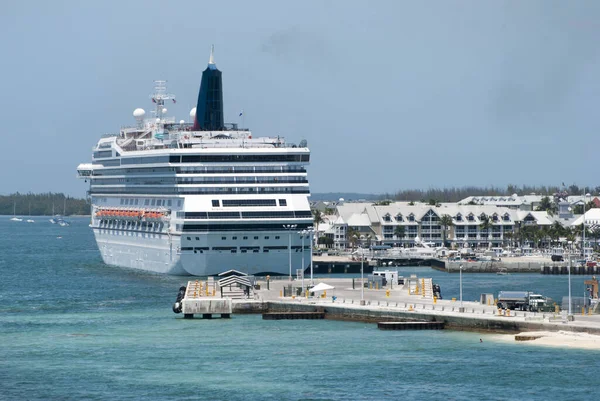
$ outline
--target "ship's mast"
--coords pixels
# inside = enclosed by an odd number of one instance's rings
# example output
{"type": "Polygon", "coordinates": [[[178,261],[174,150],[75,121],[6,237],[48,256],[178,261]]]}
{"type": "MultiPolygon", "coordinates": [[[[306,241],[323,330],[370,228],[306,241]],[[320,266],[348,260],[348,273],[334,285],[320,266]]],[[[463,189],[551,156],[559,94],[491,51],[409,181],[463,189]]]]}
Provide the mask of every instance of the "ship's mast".
{"type": "Polygon", "coordinates": [[[166,92],[166,80],[154,80],[155,87],[154,88],[154,93],[150,97],[153,103],[155,103],[155,108],[154,112],[156,117],[162,120],[164,115],[166,112],[165,101],[172,100],[175,104],[175,95],[166,92]]]}

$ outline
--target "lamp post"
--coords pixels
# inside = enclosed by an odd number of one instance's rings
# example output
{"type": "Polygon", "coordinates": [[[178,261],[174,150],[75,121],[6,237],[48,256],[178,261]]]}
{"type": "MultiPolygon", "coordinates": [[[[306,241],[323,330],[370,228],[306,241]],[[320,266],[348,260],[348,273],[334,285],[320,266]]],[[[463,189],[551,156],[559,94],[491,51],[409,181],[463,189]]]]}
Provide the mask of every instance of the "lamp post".
{"type": "Polygon", "coordinates": [[[293,230],[298,226],[295,224],[290,224],[286,225],[283,225],[284,229],[288,230],[289,238],[289,280],[291,283],[292,279],[292,253],[291,244],[292,230],[293,230]]]}
{"type": "Polygon", "coordinates": [[[365,304],[364,303],[364,275],[363,277],[364,271],[364,256],[362,252],[361,253],[361,305],[365,304]]]}
{"type": "Polygon", "coordinates": [[[299,233],[301,237],[301,260],[302,280],[302,292],[304,296],[304,272],[305,268],[304,247],[304,236],[308,234],[308,230],[303,230],[299,232],[299,233]]]}
{"type": "Polygon", "coordinates": [[[586,203],[587,197],[591,195],[588,193],[583,195],[583,223],[582,244],[582,253],[584,261],[585,262],[586,260],[585,245],[585,241],[586,221],[585,215],[586,211],[586,203]]]}
{"type": "Polygon", "coordinates": [[[568,315],[571,316],[572,314],[571,290],[571,269],[572,261],[571,254],[569,254],[568,257],[569,258],[568,265],[568,311],[568,315]]]}
{"type": "Polygon", "coordinates": [[[459,267],[459,290],[460,304],[461,312],[463,307],[462,292],[462,273],[463,267],[462,263],[459,267]]]}
{"type": "Polygon", "coordinates": [[[313,242],[314,238],[313,236],[314,232],[315,232],[313,227],[308,227],[305,231],[308,235],[308,237],[310,241],[310,281],[311,287],[314,283],[313,282],[313,242]]]}

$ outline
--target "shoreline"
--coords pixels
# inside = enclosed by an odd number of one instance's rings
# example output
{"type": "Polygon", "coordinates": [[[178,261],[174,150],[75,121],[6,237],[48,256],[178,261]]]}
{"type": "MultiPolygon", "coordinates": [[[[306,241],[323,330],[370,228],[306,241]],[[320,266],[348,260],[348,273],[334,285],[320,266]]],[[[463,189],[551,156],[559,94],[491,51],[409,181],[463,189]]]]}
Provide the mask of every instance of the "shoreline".
{"type": "Polygon", "coordinates": [[[436,314],[413,311],[408,312],[389,307],[378,306],[342,305],[324,302],[301,303],[290,301],[271,301],[235,300],[233,304],[233,314],[252,314],[296,312],[324,312],[324,320],[332,320],[374,324],[381,322],[416,321],[442,322],[447,330],[477,333],[489,335],[489,340],[508,343],[561,348],[600,350],[600,327],[591,324],[567,326],[563,323],[514,321],[504,318],[491,316],[487,318],[472,316],[470,312],[455,312],[444,314],[436,314]]]}
{"type": "Polygon", "coordinates": [[[493,340],[509,343],[518,343],[530,345],[557,348],[581,349],[592,350],[600,350],[600,335],[592,334],[585,332],[573,332],[560,330],[558,331],[545,331],[523,332],[516,335],[510,334],[499,334],[492,336],[493,340]],[[519,336],[533,338],[528,340],[517,340],[519,336]]]}

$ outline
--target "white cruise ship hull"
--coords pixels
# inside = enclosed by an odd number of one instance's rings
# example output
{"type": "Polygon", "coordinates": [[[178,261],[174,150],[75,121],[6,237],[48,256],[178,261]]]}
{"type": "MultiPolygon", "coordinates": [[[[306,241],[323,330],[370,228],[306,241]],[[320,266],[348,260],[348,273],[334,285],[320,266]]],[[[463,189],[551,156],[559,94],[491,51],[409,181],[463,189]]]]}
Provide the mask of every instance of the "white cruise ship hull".
{"type": "Polygon", "coordinates": [[[183,267],[177,251],[179,247],[179,237],[172,236],[170,240],[168,234],[152,234],[95,228],[94,233],[100,253],[105,264],[136,269],[164,274],[179,275],[190,275],[183,267]]]}
{"type": "Polygon", "coordinates": [[[223,243],[222,234],[192,234],[190,242],[184,234],[183,246],[181,246],[181,237],[177,235],[170,236],[163,233],[143,233],[109,229],[95,228],[94,233],[104,264],[165,274],[176,275],[211,276],[232,269],[252,275],[297,275],[297,269],[301,269],[303,262],[305,270],[310,264],[310,251],[305,249],[304,254],[298,249],[291,252],[291,264],[292,268],[290,273],[290,253],[286,250],[270,250],[264,253],[264,247],[266,243],[262,242],[257,252],[250,250],[243,251],[243,247],[237,247],[233,254],[231,250],[221,251],[212,249],[217,245],[235,247],[229,242],[223,243]]]}

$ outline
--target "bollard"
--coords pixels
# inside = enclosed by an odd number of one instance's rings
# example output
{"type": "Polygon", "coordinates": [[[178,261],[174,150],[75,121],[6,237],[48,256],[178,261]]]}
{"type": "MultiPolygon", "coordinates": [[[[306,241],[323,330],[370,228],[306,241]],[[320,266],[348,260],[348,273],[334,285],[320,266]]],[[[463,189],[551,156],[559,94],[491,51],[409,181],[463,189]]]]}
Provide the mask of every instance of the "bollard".
{"type": "Polygon", "coordinates": [[[355,287],[355,280],[356,279],[352,278],[352,288],[354,291],[355,287]]]}
{"type": "Polygon", "coordinates": [[[506,312],[506,316],[510,317],[510,309],[507,309],[506,312]]]}
{"type": "Polygon", "coordinates": [[[326,290],[324,290],[322,296],[322,298],[325,298],[326,296],[326,290]]]}
{"type": "Polygon", "coordinates": [[[390,291],[388,288],[386,291],[386,297],[388,297],[389,299],[390,295],[390,291]]]}
{"type": "Polygon", "coordinates": [[[413,311],[413,305],[411,305],[413,304],[409,305],[408,309],[409,311],[413,311]]]}
{"type": "Polygon", "coordinates": [[[216,296],[216,289],[213,288],[213,291],[212,296],[216,296]]]}
{"type": "Polygon", "coordinates": [[[267,290],[270,290],[270,275],[268,275],[266,276],[267,284],[267,290]]]}
{"type": "Polygon", "coordinates": [[[452,302],[456,302],[456,298],[452,298],[452,300],[451,298],[452,302]]]}
{"type": "Polygon", "coordinates": [[[585,315],[585,307],[582,307],[581,310],[582,311],[581,314],[584,315],[585,315]]]}
{"type": "Polygon", "coordinates": [[[433,304],[436,304],[437,302],[437,297],[434,296],[433,299],[433,304]]]}
{"type": "Polygon", "coordinates": [[[305,296],[307,299],[309,296],[309,291],[307,288],[305,292],[306,293],[305,296]]]}

